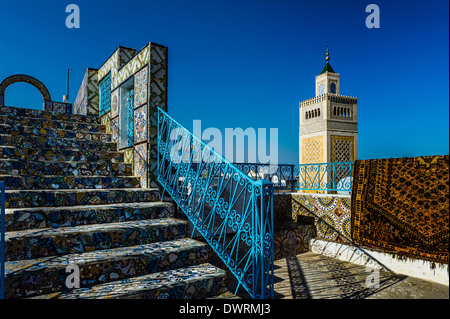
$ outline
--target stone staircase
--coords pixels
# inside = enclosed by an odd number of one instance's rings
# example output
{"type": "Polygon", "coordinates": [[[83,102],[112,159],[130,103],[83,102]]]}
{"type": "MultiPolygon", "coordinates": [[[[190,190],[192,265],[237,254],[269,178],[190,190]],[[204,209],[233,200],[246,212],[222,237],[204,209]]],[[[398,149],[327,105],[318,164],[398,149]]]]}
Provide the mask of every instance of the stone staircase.
{"type": "Polygon", "coordinates": [[[124,162],[124,155],[111,140],[110,134],[105,134],[105,126],[101,125],[98,117],[77,115],[57,114],[43,111],[4,107],[0,109],[0,179],[6,186],[6,298],[137,298],[213,298],[228,293],[226,286],[227,277],[225,271],[208,263],[207,244],[187,237],[188,227],[187,221],[174,219],[172,203],[160,201],[160,190],[156,188],[140,188],[139,178],[132,176],[132,165],[124,162]],[[80,288],[67,289],[66,279],[72,274],[68,267],[72,265],[77,265],[80,275],[80,288]]]}

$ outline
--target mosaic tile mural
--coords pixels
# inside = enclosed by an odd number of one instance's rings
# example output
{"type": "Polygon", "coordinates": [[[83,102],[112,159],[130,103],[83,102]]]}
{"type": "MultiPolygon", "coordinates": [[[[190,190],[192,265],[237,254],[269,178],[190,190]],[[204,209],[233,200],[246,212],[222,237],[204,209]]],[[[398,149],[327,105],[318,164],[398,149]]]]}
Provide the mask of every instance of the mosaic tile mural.
{"type": "Polygon", "coordinates": [[[327,197],[308,195],[293,195],[293,216],[310,216],[315,218],[315,223],[317,235],[320,238],[326,239],[339,242],[351,242],[351,199],[348,197],[343,197],[331,196],[327,197]]]}
{"type": "Polygon", "coordinates": [[[134,143],[138,143],[147,141],[147,106],[145,105],[135,110],[134,111],[134,143]]]}
{"type": "Polygon", "coordinates": [[[143,143],[134,146],[134,175],[140,177],[141,177],[141,187],[148,187],[147,173],[148,171],[148,165],[147,161],[148,159],[147,154],[148,156],[147,149],[147,143],[143,143]]]}
{"type": "Polygon", "coordinates": [[[45,102],[44,110],[47,111],[52,112],[56,114],[72,114],[72,104],[68,103],[56,102],[50,101],[46,101],[48,102],[45,102]]]}
{"type": "Polygon", "coordinates": [[[115,89],[111,94],[111,110],[110,114],[111,118],[118,116],[119,112],[119,89],[115,89]]]}
{"type": "Polygon", "coordinates": [[[134,75],[134,107],[138,107],[143,104],[147,102],[147,94],[148,68],[146,67],[134,75]]]}
{"type": "Polygon", "coordinates": [[[351,242],[351,201],[350,197],[327,195],[323,196],[302,194],[293,194],[286,195],[274,195],[274,214],[284,216],[285,220],[291,215],[291,220],[297,222],[301,216],[313,217],[317,237],[338,242],[351,242]]]}
{"type": "Polygon", "coordinates": [[[118,117],[117,117],[111,120],[111,135],[112,133],[111,141],[117,143],[118,141],[119,128],[118,117]]]}

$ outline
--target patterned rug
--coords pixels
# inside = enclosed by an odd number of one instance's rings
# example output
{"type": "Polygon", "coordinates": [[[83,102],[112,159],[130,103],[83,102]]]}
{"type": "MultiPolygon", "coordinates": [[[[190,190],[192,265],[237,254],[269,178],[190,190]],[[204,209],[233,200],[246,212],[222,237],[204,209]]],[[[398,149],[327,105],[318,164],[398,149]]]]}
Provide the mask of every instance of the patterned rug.
{"type": "Polygon", "coordinates": [[[381,249],[395,254],[399,257],[410,257],[428,260],[435,262],[449,264],[449,155],[408,158],[399,158],[355,161],[351,204],[352,240],[356,243],[381,249]]]}

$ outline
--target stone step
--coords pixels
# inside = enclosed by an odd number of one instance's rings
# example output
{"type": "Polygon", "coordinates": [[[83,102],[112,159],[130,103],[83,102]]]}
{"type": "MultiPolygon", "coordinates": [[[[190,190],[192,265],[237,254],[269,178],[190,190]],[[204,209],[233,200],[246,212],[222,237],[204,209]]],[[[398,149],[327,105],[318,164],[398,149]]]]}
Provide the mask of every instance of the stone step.
{"type": "Polygon", "coordinates": [[[97,116],[86,115],[72,114],[57,114],[52,112],[40,110],[5,106],[0,109],[0,115],[20,120],[21,119],[25,119],[31,118],[44,120],[61,121],[72,123],[84,123],[99,124],[101,119],[97,116]]]}
{"type": "Polygon", "coordinates": [[[155,188],[149,188],[145,189],[137,188],[132,188],[128,189],[79,190],[6,190],[5,195],[6,199],[5,208],[49,207],[75,206],[88,205],[100,205],[122,203],[129,203],[152,202],[159,201],[160,197],[159,189],[155,188]]]}
{"type": "Polygon", "coordinates": [[[55,148],[61,150],[74,150],[78,151],[83,150],[110,151],[117,151],[117,143],[100,141],[88,141],[73,139],[69,139],[58,137],[52,138],[54,137],[28,136],[0,135],[0,146],[31,148],[55,148]]]}
{"type": "MultiPolygon", "coordinates": [[[[156,274],[150,277],[152,284],[161,286],[168,283],[167,279],[172,278],[169,274],[165,275],[160,272],[205,263],[207,259],[205,244],[188,238],[184,239],[118,248],[53,257],[46,257],[35,259],[14,261],[5,263],[6,273],[5,294],[6,298],[16,298],[36,296],[44,294],[56,293],[58,295],[64,295],[63,290],[70,294],[66,286],[66,280],[70,273],[65,271],[69,264],[78,266],[80,277],[80,287],[79,291],[83,291],[85,296],[89,288],[98,293],[108,291],[98,286],[104,283],[118,287],[127,282],[135,281],[148,282],[149,274],[156,274]],[[135,276],[145,276],[140,278],[135,276]],[[145,277],[147,281],[142,281],[145,277]]],[[[178,270],[186,275],[179,277],[179,281],[188,281],[194,275],[220,273],[224,277],[224,272],[214,268],[202,266],[198,271],[193,270],[189,272],[178,270]]],[[[43,296],[40,298],[49,298],[49,296],[43,296]]],[[[120,292],[119,287],[115,292],[120,292]]]]}
{"type": "Polygon", "coordinates": [[[110,134],[106,133],[106,126],[99,124],[68,123],[53,121],[44,121],[37,119],[31,119],[20,121],[22,123],[14,123],[13,119],[7,120],[5,124],[1,121],[2,117],[0,115],[0,134],[13,135],[30,135],[54,137],[76,138],[79,139],[83,138],[87,140],[101,140],[110,138],[110,134]]]}
{"type": "Polygon", "coordinates": [[[101,163],[112,162],[124,162],[124,157],[123,152],[101,151],[91,150],[62,150],[50,148],[34,148],[2,146],[0,146],[0,159],[18,159],[24,161],[52,161],[59,162],[63,161],[68,162],[97,162],[101,163]]]}
{"type": "Polygon", "coordinates": [[[71,291],[38,296],[32,299],[205,299],[220,295],[226,292],[226,284],[227,276],[225,271],[212,265],[206,263],[198,265],[161,272],[94,286],[86,288],[75,289],[71,291]]]}
{"type": "Polygon", "coordinates": [[[140,245],[163,241],[168,241],[183,238],[187,236],[188,225],[187,221],[180,220],[172,218],[159,218],[155,219],[115,223],[86,225],[79,226],[41,229],[34,229],[15,232],[7,232],[5,236],[6,240],[5,246],[6,256],[6,261],[11,261],[53,256],[59,256],[67,254],[80,253],[99,250],[140,245]]]}
{"type": "Polygon", "coordinates": [[[15,159],[0,159],[0,175],[17,175],[40,176],[49,175],[72,176],[132,176],[132,164],[124,163],[111,163],[107,162],[103,163],[73,162],[34,161],[23,161],[15,159]]]}
{"type": "Polygon", "coordinates": [[[46,207],[14,209],[5,209],[5,219],[6,231],[20,231],[30,229],[52,228],[85,225],[100,224],[160,218],[169,218],[174,216],[174,208],[171,202],[151,202],[149,203],[122,203],[107,205],[55,207],[46,207]]]}
{"type": "Polygon", "coordinates": [[[0,176],[0,181],[5,184],[6,189],[11,190],[27,190],[50,189],[86,189],[135,188],[140,187],[140,177],[120,177],[86,176],[0,176]]]}

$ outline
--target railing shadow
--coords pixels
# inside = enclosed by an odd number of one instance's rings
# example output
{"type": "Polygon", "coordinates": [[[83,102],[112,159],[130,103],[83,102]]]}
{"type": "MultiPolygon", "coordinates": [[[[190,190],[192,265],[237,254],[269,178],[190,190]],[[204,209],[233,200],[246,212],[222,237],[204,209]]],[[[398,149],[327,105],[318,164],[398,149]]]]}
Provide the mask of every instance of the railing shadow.
{"type": "Polygon", "coordinates": [[[338,243],[325,240],[314,241],[310,250],[322,256],[316,261],[302,262],[300,255],[286,258],[286,262],[291,290],[292,298],[297,299],[326,298],[353,299],[366,298],[399,283],[408,276],[396,274],[381,262],[352,241],[349,237],[338,230],[325,219],[293,197],[291,207],[294,202],[305,213],[298,216],[312,216],[315,220],[315,224],[322,223],[332,231],[345,238],[348,242],[338,243]],[[377,284],[372,286],[367,284],[367,279],[375,269],[379,275],[377,284]],[[359,264],[336,259],[341,255],[345,255],[350,260],[359,264]],[[335,247],[339,243],[338,249],[330,249],[335,247]]]}
{"type": "MultiPolygon", "coordinates": [[[[352,259],[353,257],[364,256],[363,259],[367,259],[366,260],[365,266],[386,270],[385,271],[393,272],[389,268],[357,245],[353,242],[351,238],[341,232],[332,225],[325,219],[320,217],[313,211],[299,201],[294,198],[291,199],[297,204],[304,210],[308,212],[312,216],[314,216],[315,220],[326,225],[330,231],[336,232],[338,235],[347,240],[347,245],[341,245],[337,252],[333,254],[331,254],[330,250],[327,250],[329,243],[323,247],[314,247],[317,249],[322,249],[324,255],[328,254],[328,257],[335,258],[345,252],[345,250],[350,250],[352,259]]],[[[333,241],[329,244],[334,243],[333,241]]]]}

